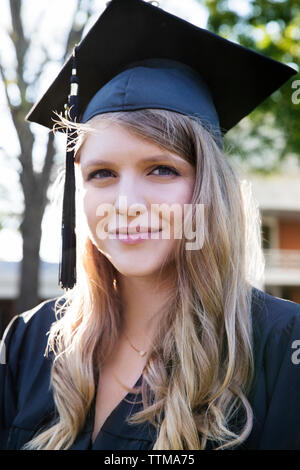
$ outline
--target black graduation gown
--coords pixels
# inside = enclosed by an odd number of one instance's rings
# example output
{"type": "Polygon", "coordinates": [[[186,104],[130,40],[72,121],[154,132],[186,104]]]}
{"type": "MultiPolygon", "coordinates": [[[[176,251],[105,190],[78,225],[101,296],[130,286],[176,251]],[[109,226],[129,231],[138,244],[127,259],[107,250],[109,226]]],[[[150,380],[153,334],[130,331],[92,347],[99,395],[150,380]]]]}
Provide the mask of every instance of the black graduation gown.
{"type": "MultiPolygon", "coordinates": [[[[252,318],[254,337],[255,377],[252,388],[248,396],[254,413],[254,422],[252,431],[247,440],[237,449],[282,450],[300,450],[300,305],[269,295],[258,289],[252,288],[252,318]]],[[[21,449],[24,444],[29,441],[40,427],[48,423],[54,417],[55,409],[50,383],[50,374],[52,358],[44,356],[50,325],[55,319],[53,307],[56,299],[51,299],[22,314],[15,317],[7,328],[4,337],[6,360],[0,367],[0,449],[21,449]]],[[[152,450],[156,437],[155,428],[149,423],[129,425],[125,418],[141,409],[141,395],[128,394],[110,414],[93,444],[91,442],[95,403],[93,402],[84,427],[77,437],[71,449],[85,450],[89,449],[102,450],[152,450]]],[[[207,449],[215,448],[213,443],[209,443],[207,449]]],[[[1,359],[3,363],[4,355],[2,349],[1,359]]],[[[141,383],[141,375],[136,385],[141,383]]]]}

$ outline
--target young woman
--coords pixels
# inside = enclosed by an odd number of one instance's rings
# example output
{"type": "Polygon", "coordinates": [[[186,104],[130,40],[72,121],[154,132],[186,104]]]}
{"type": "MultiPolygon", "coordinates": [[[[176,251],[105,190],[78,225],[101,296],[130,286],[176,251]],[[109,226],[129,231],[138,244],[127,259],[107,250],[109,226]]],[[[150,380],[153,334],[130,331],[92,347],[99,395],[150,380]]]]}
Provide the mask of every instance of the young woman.
{"type": "MultiPolygon", "coordinates": [[[[300,369],[298,353],[300,338],[300,305],[271,296],[252,286],[250,280],[250,258],[260,254],[259,218],[254,209],[250,212],[238,178],[221,148],[217,133],[204,124],[206,120],[184,111],[187,101],[180,98],[191,89],[191,82],[186,89],[184,81],[193,76],[186,67],[181,78],[182,94],[172,94],[180,111],[160,100],[155,107],[153,101],[165,85],[171,97],[176,75],[170,65],[169,73],[161,64],[147,71],[146,77],[153,77],[144,89],[145,79],[137,83],[141,68],[134,66],[116,75],[84,106],[82,119],[78,123],[61,118],[61,124],[76,132],[74,144],[77,193],[77,259],[78,277],[76,285],[59,298],[49,300],[13,319],[4,336],[5,360],[1,366],[0,392],[1,396],[0,434],[2,448],[17,449],[195,449],[300,449],[299,415],[300,369]],[[177,237],[178,229],[185,226],[184,206],[204,208],[201,219],[192,211],[192,226],[197,235],[203,232],[203,243],[197,249],[187,249],[187,234],[177,237]],[[126,94],[119,91],[122,79],[126,81],[126,94]],[[175,207],[180,215],[177,219],[167,208],[175,207]],[[146,92],[151,94],[151,100],[142,105],[146,92]],[[112,112],[108,102],[117,102],[112,112]],[[129,93],[129,82],[136,94],[129,93]]],[[[144,10],[145,16],[155,8],[136,0],[126,2],[144,10]]],[[[125,2],[114,1],[109,7],[111,12],[125,2]]],[[[198,81],[197,86],[207,99],[207,92],[198,81]]],[[[214,114],[207,113],[205,117],[214,123],[214,114]]]]}

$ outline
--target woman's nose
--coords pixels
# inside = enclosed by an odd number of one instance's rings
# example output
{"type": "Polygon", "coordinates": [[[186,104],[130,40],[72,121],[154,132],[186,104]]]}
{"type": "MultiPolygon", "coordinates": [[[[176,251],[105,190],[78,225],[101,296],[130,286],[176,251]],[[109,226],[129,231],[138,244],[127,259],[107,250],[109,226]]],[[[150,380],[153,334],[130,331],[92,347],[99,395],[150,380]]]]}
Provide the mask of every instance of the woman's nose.
{"type": "Polygon", "coordinates": [[[137,200],[137,198],[131,195],[125,194],[124,193],[118,195],[114,205],[116,212],[116,213],[129,216],[133,216],[142,214],[148,211],[145,202],[140,200],[137,200]]]}
{"type": "Polygon", "coordinates": [[[141,193],[141,186],[135,178],[127,175],[127,178],[121,178],[120,184],[118,186],[118,193],[117,193],[114,206],[115,206],[116,211],[122,214],[134,215],[138,210],[138,213],[144,212],[147,210],[146,205],[145,195],[141,193]]]}

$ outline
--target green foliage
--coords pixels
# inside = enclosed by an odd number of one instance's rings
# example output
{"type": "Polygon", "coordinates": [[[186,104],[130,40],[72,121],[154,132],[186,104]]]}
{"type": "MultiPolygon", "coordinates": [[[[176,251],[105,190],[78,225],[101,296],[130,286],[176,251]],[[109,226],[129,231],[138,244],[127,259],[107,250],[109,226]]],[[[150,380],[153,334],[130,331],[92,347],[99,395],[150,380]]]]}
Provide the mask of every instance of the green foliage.
{"type": "MultiPolygon", "coordinates": [[[[300,71],[300,0],[234,0],[201,0],[202,4],[206,5],[210,13],[207,28],[215,33],[246,46],[274,59],[292,66],[300,71]],[[244,5],[248,8],[243,12],[239,8],[244,5]]],[[[277,165],[283,160],[288,153],[296,154],[300,161],[300,103],[293,103],[292,96],[296,94],[296,83],[292,89],[292,84],[300,78],[299,74],[293,77],[282,87],[266,100],[249,116],[250,128],[248,137],[257,139],[257,145],[252,148],[252,153],[263,155],[265,149],[275,152],[277,156],[277,165]],[[282,144],[278,146],[278,140],[268,137],[261,132],[262,127],[266,127],[266,115],[271,127],[282,135],[282,144]]],[[[248,139],[239,139],[239,124],[236,131],[230,131],[224,142],[228,144],[250,159],[247,149],[248,139]]],[[[300,101],[300,91],[296,96],[300,101]]],[[[300,81],[297,87],[300,88],[300,81]]]]}

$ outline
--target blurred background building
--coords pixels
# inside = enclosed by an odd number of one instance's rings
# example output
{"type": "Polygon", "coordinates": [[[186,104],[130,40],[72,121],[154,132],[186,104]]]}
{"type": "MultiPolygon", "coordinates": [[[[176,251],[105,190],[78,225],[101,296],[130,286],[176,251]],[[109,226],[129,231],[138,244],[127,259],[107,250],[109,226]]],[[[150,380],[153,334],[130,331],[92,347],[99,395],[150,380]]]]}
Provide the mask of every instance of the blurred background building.
{"type": "Polygon", "coordinates": [[[286,176],[281,177],[263,178],[253,178],[252,182],[254,194],[259,202],[262,219],[262,228],[263,246],[266,265],[265,269],[264,290],[273,295],[296,302],[300,304],[300,176],[295,178],[286,176]]]}

